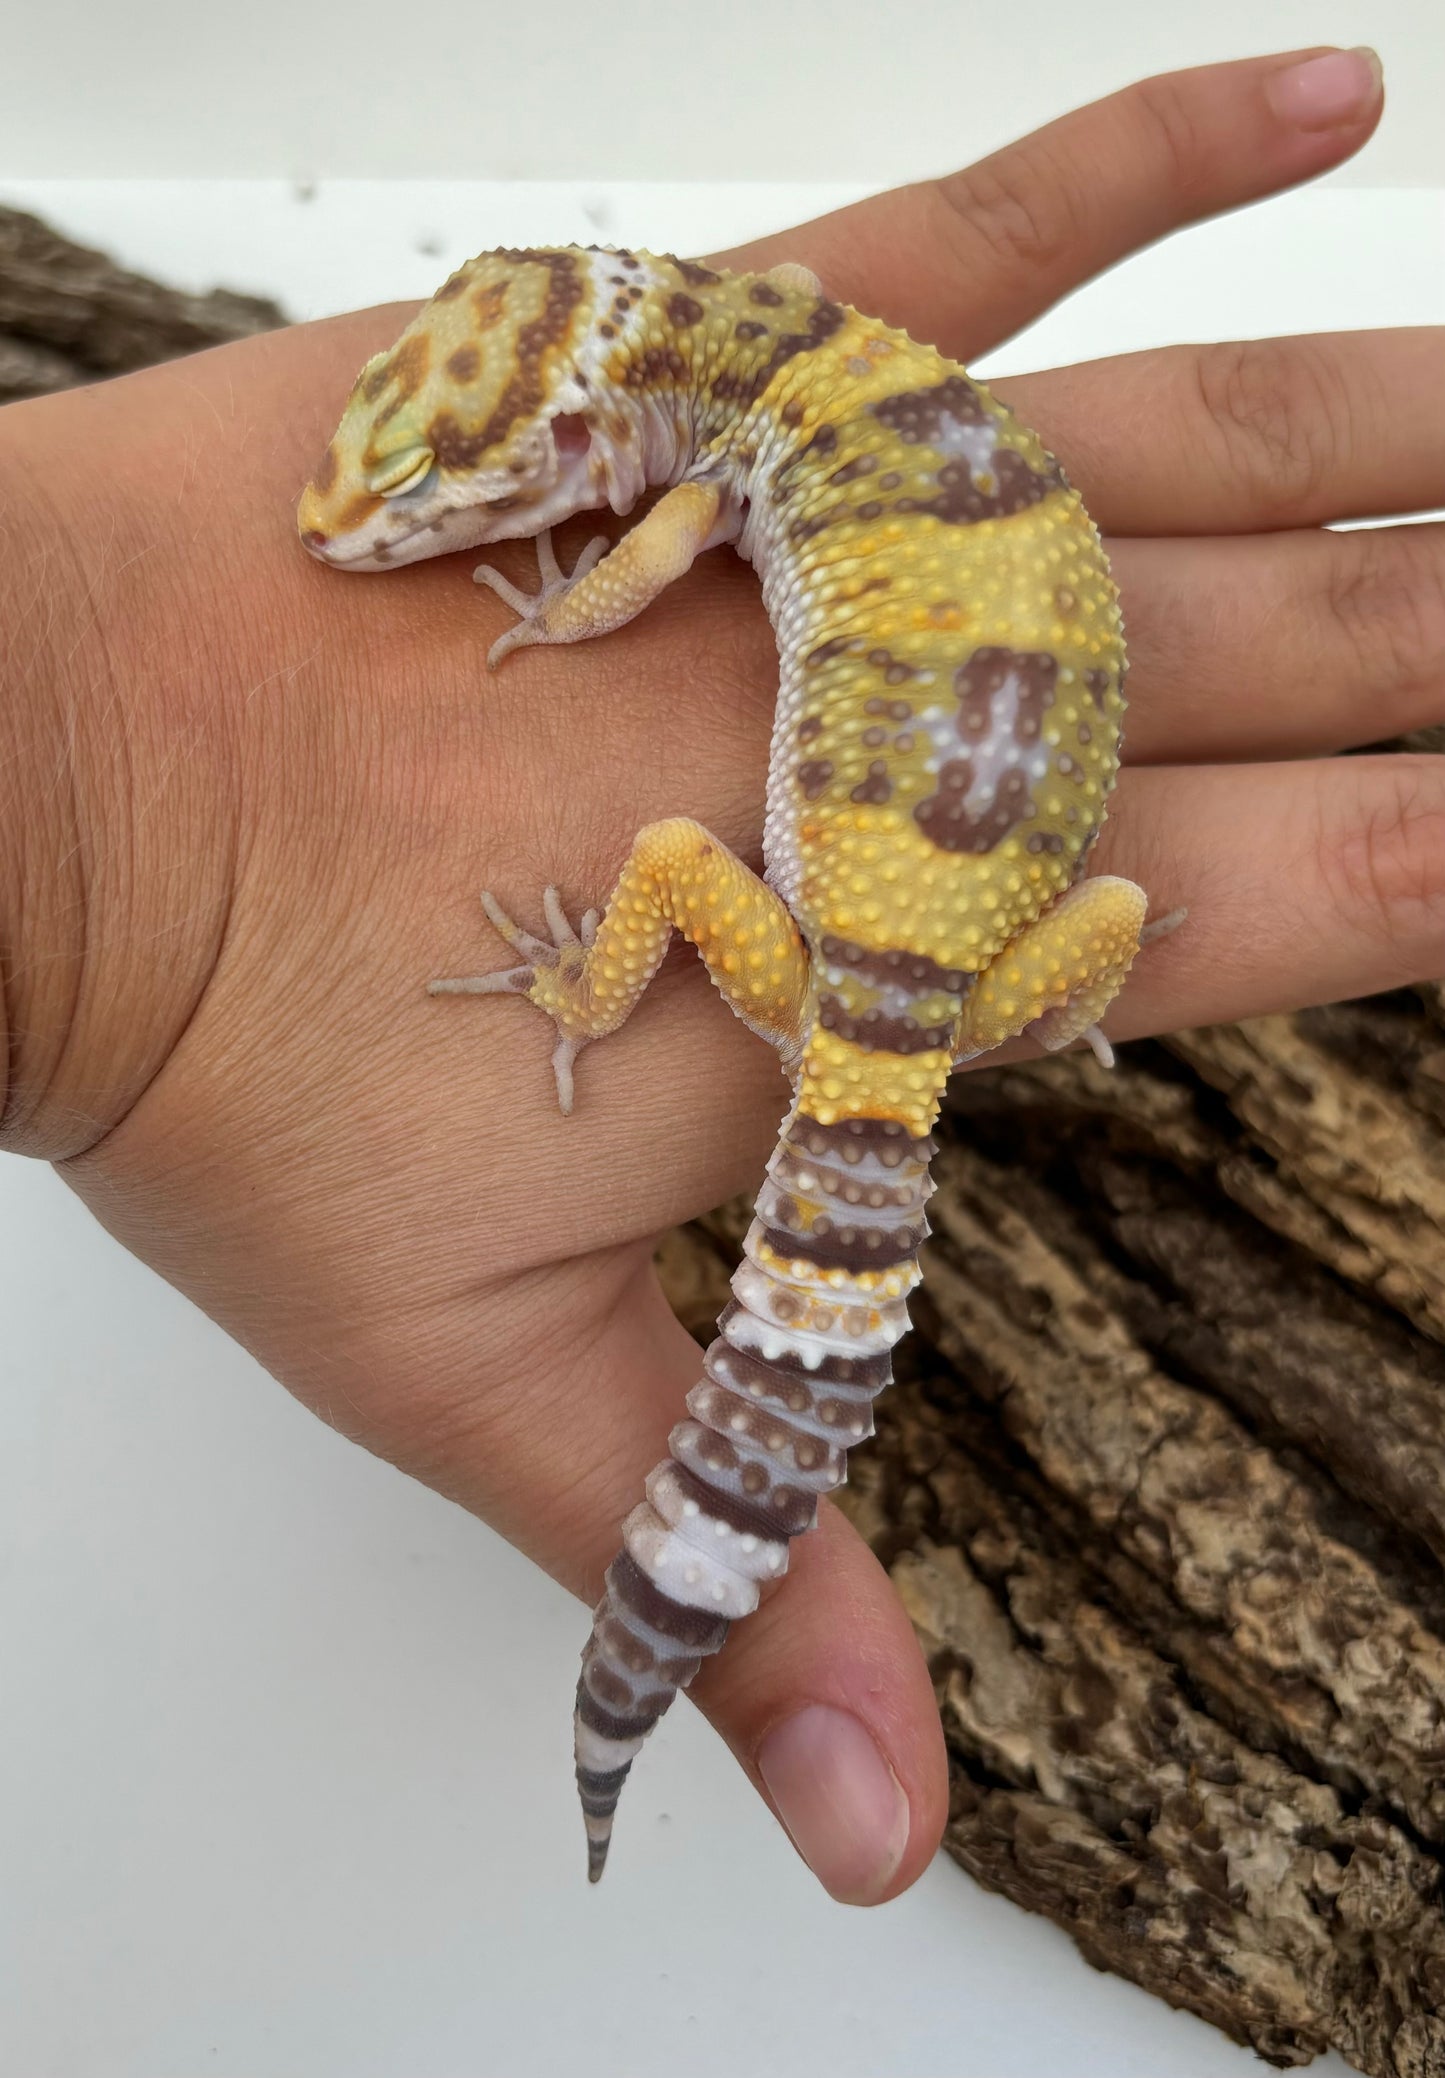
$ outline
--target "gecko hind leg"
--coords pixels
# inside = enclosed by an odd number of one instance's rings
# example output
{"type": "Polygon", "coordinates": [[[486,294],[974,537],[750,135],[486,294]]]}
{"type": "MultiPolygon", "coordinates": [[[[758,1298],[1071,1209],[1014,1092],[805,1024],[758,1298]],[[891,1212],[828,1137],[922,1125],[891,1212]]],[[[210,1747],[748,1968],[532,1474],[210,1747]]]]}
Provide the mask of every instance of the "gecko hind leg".
{"type": "Polygon", "coordinates": [[[1145,926],[1147,899],[1141,887],[1120,877],[1101,876],[1077,883],[1016,937],[977,977],[961,1013],[954,1065],[977,1057],[1026,1032],[1050,1051],[1058,1051],[1085,1037],[1103,1064],[1112,1066],[1113,1052],[1098,1023],[1121,987],[1144,938],[1160,934],[1145,926]]]}
{"type": "Polygon", "coordinates": [[[547,1012],[558,1030],[553,1064],[561,1110],[572,1111],[573,1065],[583,1045],[617,1030],[631,1014],[659,965],[674,927],[698,949],[717,988],[738,1016],[792,1061],[802,1048],[809,979],[808,956],[795,922],[783,901],[701,825],[680,817],[642,829],[603,912],[589,910],[574,932],[553,887],[542,897],[551,942],[519,927],[488,892],[482,897],[488,920],[525,963],[490,974],[432,981],[429,994],[520,994],[547,1012]]]}

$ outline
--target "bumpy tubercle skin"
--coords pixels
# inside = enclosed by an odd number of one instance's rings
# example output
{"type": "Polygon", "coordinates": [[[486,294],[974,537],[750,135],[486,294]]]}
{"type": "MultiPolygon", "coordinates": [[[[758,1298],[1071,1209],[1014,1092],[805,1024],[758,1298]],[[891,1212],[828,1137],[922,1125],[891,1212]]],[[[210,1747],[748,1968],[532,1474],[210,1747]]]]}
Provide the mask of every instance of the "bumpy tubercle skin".
{"type": "Polygon", "coordinates": [[[865,1436],[918,1278],[933,1124],[951,1066],[1025,1031],[1056,1048],[1092,1031],[1138,950],[1146,900],[1127,880],[1079,879],[1117,769],[1124,661],[1120,611],[1096,528],[1041,442],[955,363],[826,296],[801,267],[733,277],[669,256],[570,248],[487,253],[456,272],[392,348],[366,366],[298,514],[306,546],[340,567],[380,569],[487,540],[538,535],[544,588],[532,601],[481,571],[523,616],[494,651],[603,633],[637,614],[706,547],[728,541],[759,570],[781,657],[760,881],[699,824],[679,817],[641,832],[604,912],[574,934],[548,890],[552,943],[529,936],[488,897],[488,914],[525,963],[434,990],[524,993],[556,1022],[558,1092],[569,1109],[574,1054],[629,1016],[677,927],[697,946],[729,1006],[778,1047],[795,1087],[726,1309],[664,1461],[628,1519],[583,1658],[576,1717],[577,1765],[593,1881],[602,1873],[620,1788],[647,1733],[735,1620],[751,1612],[865,1436]],[[666,493],[607,556],[563,580],[544,530],[571,513],[608,504],[622,513],[659,485],[666,493]]]}

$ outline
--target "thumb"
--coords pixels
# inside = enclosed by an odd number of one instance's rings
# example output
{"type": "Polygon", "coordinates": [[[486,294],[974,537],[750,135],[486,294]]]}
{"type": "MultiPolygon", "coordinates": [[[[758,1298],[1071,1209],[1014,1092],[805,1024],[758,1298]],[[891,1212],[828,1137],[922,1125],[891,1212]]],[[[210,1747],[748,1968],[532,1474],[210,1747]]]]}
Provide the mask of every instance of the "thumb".
{"type": "Polygon", "coordinates": [[[910,1624],[882,1566],[837,1508],[824,1502],[817,1529],[796,1543],[789,1578],[697,1679],[693,1698],[723,1735],[824,1887],[842,1903],[876,1904],[900,1894],[920,1876],[938,1846],[947,1814],[948,1778],[942,1730],[930,1677],[910,1624]]]}

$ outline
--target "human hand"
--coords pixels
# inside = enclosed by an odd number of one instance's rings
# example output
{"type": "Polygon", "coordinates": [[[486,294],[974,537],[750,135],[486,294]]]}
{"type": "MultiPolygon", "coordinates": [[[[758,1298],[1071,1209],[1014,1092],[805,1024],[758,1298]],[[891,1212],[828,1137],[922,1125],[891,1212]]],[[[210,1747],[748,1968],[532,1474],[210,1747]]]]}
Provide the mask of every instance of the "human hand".
{"type": "MultiPolygon", "coordinates": [[[[756,861],[775,661],[752,578],[729,558],[710,558],[631,629],[578,653],[536,648],[487,681],[480,662],[505,618],[454,559],[353,583],[307,562],[290,532],[293,501],[360,362],[401,329],[394,309],[302,329],[0,415],[8,622],[29,648],[0,846],[10,1061],[9,1144],[50,1157],[114,1233],[203,1305],[323,1418],[488,1519],[572,1587],[591,1594],[698,1366],[650,1271],[654,1235],[757,1175],[786,1099],[774,1059],[718,1006],[693,962],[670,962],[631,1027],[582,1059],[576,1117],[555,1116],[545,1038],[524,1006],[430,1003],[424,980],[488,960],[478,886],[519,902],[553,878],[575,912],[602,896],[638,825],[686,811],[756,861]]],[[[1142,960],[1109,1026],[1116,1038],[1384,987],[1445,966],[1445,760],[1313,757],[1439,717],[1445,553],[1437,527],[1324,534],[1321,520],[1439,504],[1445,465],[1439,334],[1405,333],[1140,355],[997,385],[1058,454],[1111,539],[1134,655],[1128,757],[1098,865],[1143,881],[1160,911],[1187,903],[1190,928],[1142,960]]],[[[1174,227],[1327,168],[1363,143],[1379,112],[1369,81],[1352,117],[1300,127],[1305,90],[1278,58],[1154,80],[1072,117],[949,183],[902,191],[735,258],[804,260],[835,293],[968,359],[1107,263],[1174,227]]],[[[738,1632],[693,1692],[758,1783],[767,1771],[795,1835],[834,1894],[873,1901],[904,1889],[928,1862],[944,1822],[947,1778],[929,1678],[882,1569],[832,1508],[775,1598],[738,1632]],[[832,1755],[802,1747],[834,1712],[864,1727],[832,1755]],[[879,1859],[897,1784],[909,1807],[902,1858],[879,1859]]]]}

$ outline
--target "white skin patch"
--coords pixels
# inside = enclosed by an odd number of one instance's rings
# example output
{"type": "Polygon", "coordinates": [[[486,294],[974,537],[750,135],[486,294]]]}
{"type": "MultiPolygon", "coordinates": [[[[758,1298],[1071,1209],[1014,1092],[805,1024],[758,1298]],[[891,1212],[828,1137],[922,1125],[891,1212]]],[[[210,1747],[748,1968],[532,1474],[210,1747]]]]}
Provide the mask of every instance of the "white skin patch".
{"type": "Polygon", "coordinates": [[[991,419],[982,423],[961,420],[944,413],[936,435],[929,441],[937,450],[966,460],[975,487],[985,492],[992,488],[996,480],[994,468],[998,447],[996,426],[991,419]]]}
{"type": "Polygon", "coordinates": [[[943,764],[963,758],[970,763],[972,778],[961,803],[968,817],[976,819],[993,807],[1000,783],[1008,775],[1019,771],[1032,786],[1048,779],[1055,756],[1043,736],[1032,745],[1020,742],[1017,731],[1023,689],[1018,670],[1011,669],[990,696],[987,725],[982,731],[968,725],[972,717],[961,707],[930,706],[915,717],[915,726],[925,732],[933,749],[925,761],[928,770],[935,775],[943,764]]]}

